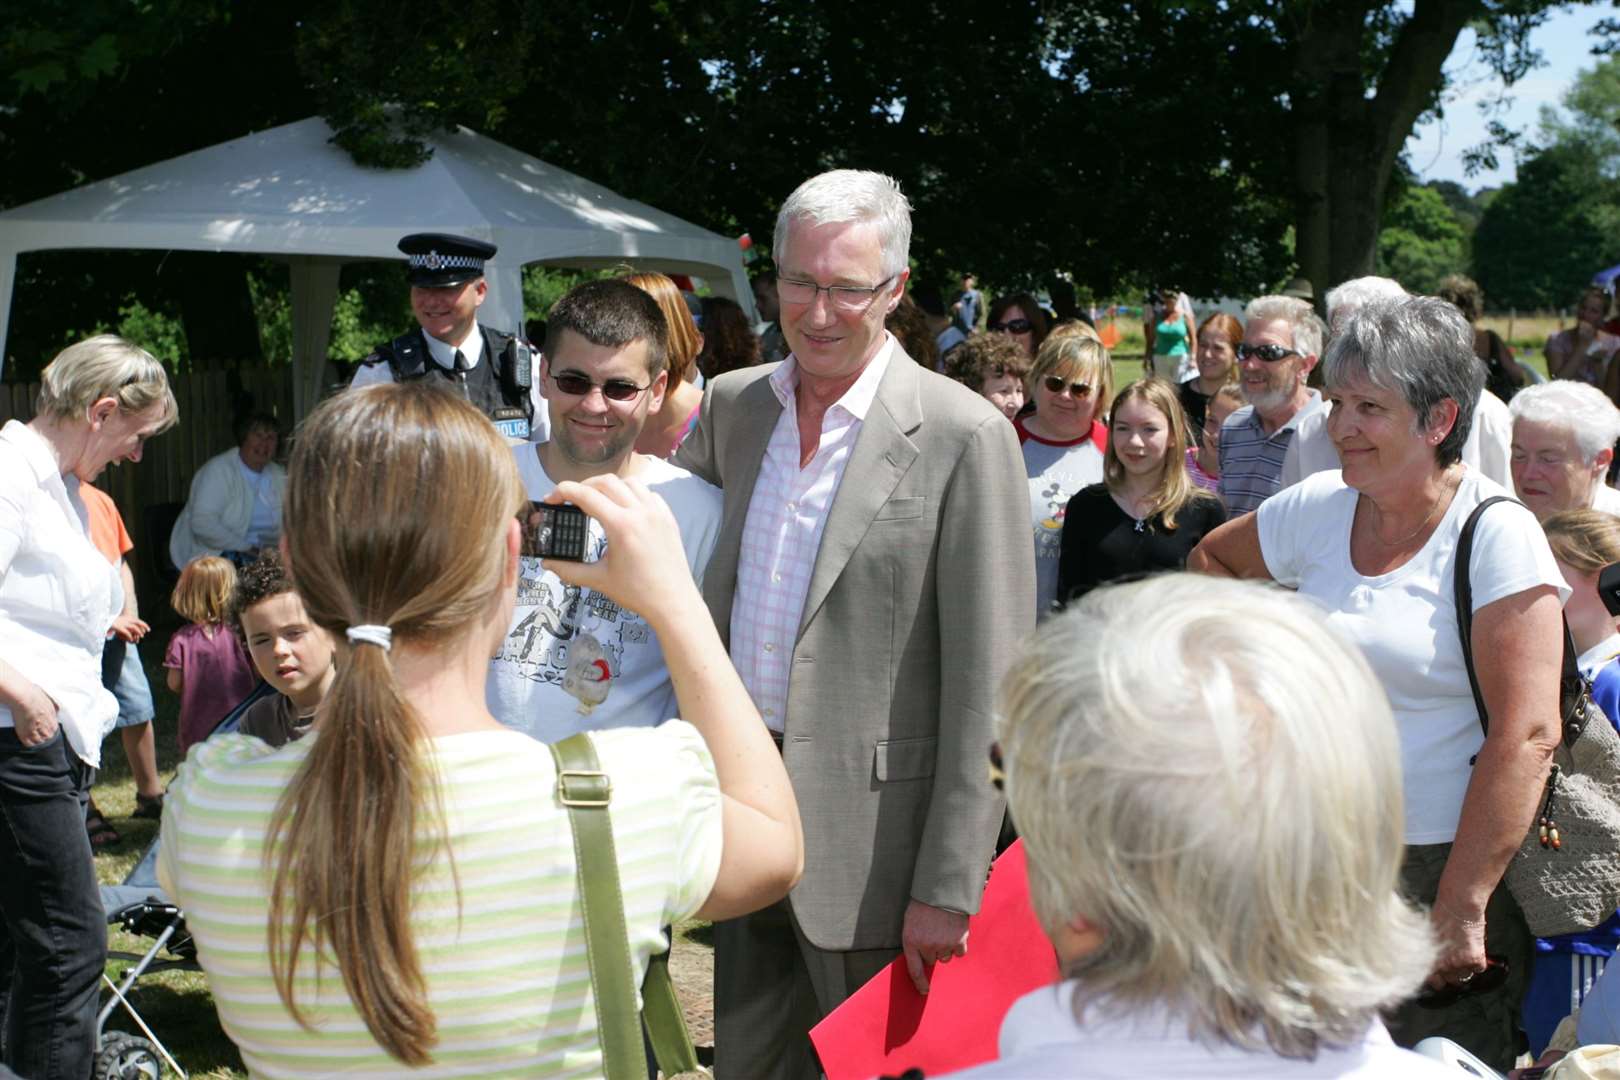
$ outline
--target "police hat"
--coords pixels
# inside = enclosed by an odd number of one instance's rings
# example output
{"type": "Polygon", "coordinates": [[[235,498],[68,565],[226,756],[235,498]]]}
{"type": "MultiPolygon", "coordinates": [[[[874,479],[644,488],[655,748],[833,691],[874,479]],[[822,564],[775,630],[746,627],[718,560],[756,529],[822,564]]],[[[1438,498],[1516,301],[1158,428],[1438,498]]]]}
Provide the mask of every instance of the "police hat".
{"type": "Polygon", "coordinates": [[[412,286],[439,287],[459,285],[483,276],[485,262],[497,253],[496,245],[477,239],[446,234],[422,233],[407,235],[398,242],[398,249],[408,256],[407,280],[412,286]]]}

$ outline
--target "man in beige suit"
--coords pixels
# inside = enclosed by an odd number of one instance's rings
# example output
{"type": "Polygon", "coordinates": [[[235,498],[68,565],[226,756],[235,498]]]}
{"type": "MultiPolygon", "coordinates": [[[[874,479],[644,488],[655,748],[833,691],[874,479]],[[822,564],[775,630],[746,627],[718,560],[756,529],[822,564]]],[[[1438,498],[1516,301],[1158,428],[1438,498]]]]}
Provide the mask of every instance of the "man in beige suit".
{"type": "Polygon", "coordinates": [[[910,210],[896,183],[881,174],[840,170],[809,179],[782,206],[775,233],[780,322],[793,354],[781,364],[724,374],[708,387],[697,428],[677,462],[725,490],[721,533],[704,581],[706,598],[748,689],[780,743],[801,809],[807,843],[804,880],[785,902],[716,927],[716,1066],[724,1078],[816,1077],[819,1073],[808,1029],[902,951],[914,982],[925,992],[932,965],[965,954],[967,916],[977,910],[1003,806],[986,779],[998,680],[1033,621],[1034,577],[1022,460],[1013,430],[985,399],[913,362],[883,327],[909,277],[910,210]]]}

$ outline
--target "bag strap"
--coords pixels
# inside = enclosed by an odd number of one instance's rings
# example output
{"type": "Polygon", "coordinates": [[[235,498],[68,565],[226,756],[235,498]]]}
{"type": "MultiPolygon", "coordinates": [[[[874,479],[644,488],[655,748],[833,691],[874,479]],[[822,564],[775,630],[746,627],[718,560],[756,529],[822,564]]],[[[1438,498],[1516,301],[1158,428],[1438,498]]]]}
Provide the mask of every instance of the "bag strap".
{"type": "MultiPolygon", "coordinates": [[[[1492,504],[1502,502],[1521,503],[1507,496],[1492,496],[1481,501],[1473,510],[1462,528],[1457,547],[1453,587],[1458,631],[1468,676],[1482,730],[1488,737],[1488,716],[1476,672],[1471,642],[1471,628],[1473,608],[1469,570],[1474,536],[1480,516],[1492,504]]],[[[1573,639],[1566,620],[1560,617],[1564,640],[1560,682],[1560,709],[1564,741],[1569,744],[1580,734],[1578,725],[1572,732],[1574,705],[1583,689],[1573,639]]]]}
{"type": "MultiPolygon", "coordinates": [[[[602,770],[592,742],[583,733],[549,745],[558,769],[557,798],[567,808],[575,850],[577,874],[605,1076],[618,1080],[643,1080],[647,1075],[641,1020],[631,979],[630,951],[611,822],[607,809],[611,800],[611,780],[602,770]]],[[[642,989],[648,1034],[660,1070],[667,1076],[700,1068],[669,973],[667,952],[651,959],[642,989]]]]}

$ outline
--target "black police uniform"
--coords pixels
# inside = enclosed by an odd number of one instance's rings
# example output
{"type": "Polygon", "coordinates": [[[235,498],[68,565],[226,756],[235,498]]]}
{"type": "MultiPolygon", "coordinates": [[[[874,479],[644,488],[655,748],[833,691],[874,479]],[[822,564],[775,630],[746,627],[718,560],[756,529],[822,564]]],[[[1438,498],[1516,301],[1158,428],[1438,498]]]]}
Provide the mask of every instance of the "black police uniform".
{"type": "MultiPolygon", "coordinates": [[[[478,323],[477,332],[482,335],[483,355],[475,367],[450,369],[441,366],[430,353],[425,332],[418,328],[379,346],[361,362],[367,367],[386,363],[395,383],[440,377],[486,414],[507,437],[529,440],[533,428],[534,410],[532,398],[533,356],[528,344],[518,338],[478,323]]],[[[496,246],[483,240],[444,234],[410,234],[399,241],[398,248],[408,256],[407,280],[411,285],[434,288],[460,285],[483,276],[485,261],[496,255],[496,246]]]]}

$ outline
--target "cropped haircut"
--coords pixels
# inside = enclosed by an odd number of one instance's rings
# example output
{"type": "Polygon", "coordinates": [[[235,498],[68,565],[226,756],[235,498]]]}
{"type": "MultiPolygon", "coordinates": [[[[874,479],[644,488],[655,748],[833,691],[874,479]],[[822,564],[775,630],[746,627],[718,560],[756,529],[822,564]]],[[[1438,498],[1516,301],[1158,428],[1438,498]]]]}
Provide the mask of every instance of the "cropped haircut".
{"type": "Polygon", "coordinates": [[[785,263],[788,253],[788,239],[793,223],[803,223],[812,227],[851,222],[873,224],[877,230],[883,274],[889,280],[908,268],[912,228],[911,207],[897,180],[879,172],[843,169],[822,173],[801,183],[781,206],[775,223],[773,257],[779,270],[785,263]]]}
{"type": "Polygon", "coordinates": [[[973,391],[981,393],[986,382],[1000,376],[1011,376],[1023,382],[1028,378],[1031,362],[1020,344],[1008,334],[996,332],[974,332],[962,344],[948,354],[946,374],[973,391]]]}
{"type": "MultiPolygon", "coordinates": [[[[638,272],[623,276],[622,280],[648,294],[657,302],[668,329],[666,363],[670,376],[669,382],[671,387],[688,378],[701,348],[702,338],[683,295],[672,279],[659,272],[638,272]]],[[[649,374],[656,377],[657,372],[650,369],[649,374]]]]}
{"type": "Polygon", "coordinates": [[[233,433],[237,445],[240,446],[252,434],[257,431],[269,431],[279,435],[279,424],[275,416],[265,412],[252,412],[239,417],[233,425],[233,433]]]}
{"type": "Polygon", "coordinates": [[[1417,991],[1438,955],[1427,918],[1398,895],[1404,844],[1399,742],[1384,690],[1358,651],[1338,636],[1310,602],[1269,585],[1175,573],[1094,590],[1042,625],[1003,679],[999,731],[1010,811],[1026,846],[1032,907],[1050,936],[1080,917],[1099,929],[1102,943],[1063,972],[1076,980],[1075,1014],[1123,1015],[1163,1007],[1197,1038],[1306,1059],[1326,1045],[1358,1044],[1375,1015],[1417,991]]]}
{"type": "Polygon", "coordinates": [[[1269,295],[1254,299],[1246,306],[1243,321],[1245,328],[1251,327],[1255,321],[1280,321],[1289,325],[1292,338],[1292,348],[1303,354],[1321,357],[1323,343],[1326,337],[1326,327],[1309,302],[1297,298],[1278,295],[1269,295]]]}
{"type": "Polygon", "coordinates": [[[1149,516],[1161,515],[1164,527],[1173,531],[1176,527],[1176,516],[1193,499],[1214,499],[1213,495],[1194,485],[1185,466],[1186,450],[1193,442],[1188,420],[1175,387],[1164,378],[1151,377],[1138,380],[1124,387],[1112,402],[1109,414],[1109,436],[1104,456],[1104,480],[1111,492],[1122,492],[1126,473],[1115,446],[1111,421],[1123,404],[1137,399],[1163,414],[1169,427],[1166,450],[1155,485],[1155,494],[1149,516]]]}
{"type": "Polygon", "coordinates": [[[657,301],[647,292],[622,280],[595,280],[576,286],[556,302],[548,313],[544,353],[549,357],[554,357],[564,331],[571,331],[595,346],[621,349],[637,341],[645,342],[649,378],[654,378],[665,369],[670,346],[669,324],[657,301]]]}
{"type": "MultiPolygon", "coordinates": [[[[509,522],[526,499],[512,453],[492,424],[468,402],[424,381],[354,389],[321,403],[303,425],[289,465],[285,542],[291,571],[310,620],[342,644],[347,628],[365,624],[390,627],[393,649],[449,649],[485,620],[503,590],[509,522]],[[432,492],[433,512],[422,512],[426,492],[432,492]]],[[[356,642],[339,663],[323,708],[323,732],[280,799],[264,849],[270,878],[269,959],[279,998],[302,1026],[310,1023],[294,999],[298,965],[312,955],[330,959],[367,1031],[390,1056],[408,1065],[426,1064],[438,1034],[411,922],[413,883],[425,869],[447,854],[442,803],[433,769],[424,761],[422,720],[401,690],[389,650],[356,642]]],[[[655,311],[648,296],[620,282],[600,281],[584,287],[591,296],[633,294],[655,311]]],[[[616,299],[614,310],[635,309],[616,299]]]]}
{"type": "Polygon", "coordinates": [[[266,599],[294,591],[293,583],[286,571],[278,548],[272,546],[262,549],[256,560],[238,572],[231,603],[232,618],[239,630],[243,612],[266,599]]]}
{"type": "Polygon", "coordinates": [[[707,379],[729,371],[756,365],[761,362],[761,345],[745,312],[736,302],[725,297],[712,296],[701,299],[703,326],[703,346],[696,361],[707,379]]]}
{"type": "Polygon", "coordinates": [[[1017,306],[1032,325],[1032,346],[1037,352],[1051,331],[1045,312],[1030,293],[1017,293],[998,296],[991,301],[988,310],[986,324],[988,328],[996,325],[1010,308],[1017,306]]]}
{"type": "Polygon", "coordinates": [[[1367,304],[1376,301],[1390,301],[1404,299],[1410,295],[1406,289],[1393,279],[1379,276],[1365,276],[1347,281],[1331,289],[1326,293],[1324,306],[1328,317],[1328,324],[1331,329],[1340,315],[1347,315],[1367,304]]]}
{"type": "Polygon", "coordinates": [[[1079,375],[1089,380],[1093,388],[1094,416],[1100,420],[1108,414],[1112,401],[1114,376],[1110,353],[1095,336],[1071,330],[1066,327],[1063,332],[1054,334],[1045,341],[1037,352],[1026,380],[1028,396],[1033,397],[1034,388],[1049,375],[1057,375],[1075,382],[1069,375],[1079,375]]]}
{"type": "Polygon", "coordinates": [[[1596,574],[1608,566],[1620,561],[1620,516],[1587,508],[1559,512],[1548,517],[1542,524],[1554,556],[1557,560],[1584,575],[1596,574]]]}
{"type": "Polygon", "coordinates": [[[1460,274],[1453,274],[1441,279],[1436,295],[1457,307],[1471,324],[1478,321],[1484,314],[1484,294],[1482,288],[1470,277],[1460,274]]]}
{"type": "Polygon", "coordinates": [[[1359,307],[1337,328],[1323,360],[1326,386],[1333,389],[1359,377],[1378,387],[1398,393],[1414,411],[1420,428],[1428,423],[1434,409],[1444,400],[1453,400],[1459,408],[1455,424],[1435,448],[1436,461],[1442,468],[1459,461],[1485,381],[1485,368],[1473,351],[1473,328],[1454,305],[1435,297],[1411,297],[1400,300],[1373,301],[1359,307]]]}
{"type": "Polygon", "coordinates": [[[147,351],[120,336],[105,334],[93,336],[64,349],[43,369],[35,412],[57,420],[87,420],[88,409],[103,398],[113,398],[122,412],[137,414],[159,406],[162,410],[162,431],[172,427],[178,420],[178,407],[162,364],[147,351]]]}
{"type": "Polygon", "coordinates": [[[1605,393],[1596,387],[1578,381],[1561,379],[1528,386],[1516,393],[1508,404],[1514,421],[1523,420],[1570,432],[1582,456],[1584,464],[1592,465],[1600,452],[1620,442],[1620,411],[1605,393]]]}
{"type": "Polygon", "coordinates": [[[218,556],[200,556],[188,562],[181,572],[170,598],[173,609],[187,621],[201,625],[223,624],[232,614],[232,599],[237,580],[236,570],[230,561],[218,556]]]}

